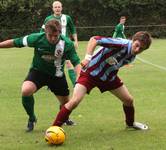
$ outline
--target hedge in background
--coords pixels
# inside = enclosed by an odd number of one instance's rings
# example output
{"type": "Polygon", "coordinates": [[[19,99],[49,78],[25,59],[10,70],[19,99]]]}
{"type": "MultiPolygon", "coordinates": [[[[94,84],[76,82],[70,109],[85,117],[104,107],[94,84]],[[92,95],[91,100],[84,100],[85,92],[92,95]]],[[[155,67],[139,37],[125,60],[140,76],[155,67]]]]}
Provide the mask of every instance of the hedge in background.
{"type": "MultiPolygon", "coordinates": [[[[129,26],[134,25],[153,25],[166,24],[166,20],[165,18],[166,14],[166,10],[165,8],[166,4],[166,0],[103,0],[61,0],[63,4],[63,12],[72,16],[78,29],[77,28],[79,40],[87,40],[91,36],[96,34],[101,35],[111,36],[113,32],[114,28],[113,27],[107,28],[78,28],[83,27],[92,26],[90,27],[99,26],[115,26],[118,22],[121,15],[127,16],[127,20],[126,25],[127,26],[125,32],[128,37],[134,33],[139,30],[147,30],[151,32],[154,37],[166,37],[166,27],[158,27],[154,26],[148,27],[138,27],[134,28],[129,26]]],[[[17,37],[21,35],[28,34],[32,32],[38,32],[46,16],[51,15],[52,11],[51,7],[53,0],[17,0],[1,0],[0,7],[0,40],[2,40],[13,37],[17,37]]]]}

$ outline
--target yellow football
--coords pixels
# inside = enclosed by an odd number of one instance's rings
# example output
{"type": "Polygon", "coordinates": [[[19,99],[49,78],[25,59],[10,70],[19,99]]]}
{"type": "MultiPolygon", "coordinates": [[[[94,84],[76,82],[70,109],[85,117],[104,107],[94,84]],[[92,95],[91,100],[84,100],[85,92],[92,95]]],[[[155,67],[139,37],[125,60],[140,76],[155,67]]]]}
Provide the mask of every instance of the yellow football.
{"type": "Polygon", "coordinates": [[[59,145],[64,143],[65,139],[65,132],[61,127],[57,126],[52,126],[48,128],[45,133],[45,140],[48,144],[53,145],[59,145]]]}

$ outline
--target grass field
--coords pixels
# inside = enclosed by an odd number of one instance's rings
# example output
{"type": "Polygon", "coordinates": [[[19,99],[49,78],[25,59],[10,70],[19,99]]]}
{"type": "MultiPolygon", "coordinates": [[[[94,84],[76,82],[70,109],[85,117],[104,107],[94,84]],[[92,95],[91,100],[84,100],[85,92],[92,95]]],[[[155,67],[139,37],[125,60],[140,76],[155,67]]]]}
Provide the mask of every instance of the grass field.
{"type": "MultiPolygon", "coordinates": [[[[150,49],[143,53],[139,57],[156,65],[162,66],[164,68],[158,68],[153,65],[147,64],[137,60],[133,63],[133,67],[123,67],[119,73],[119,75],[130,90],[131,94],[135,97],[136,115],[136,120],[149,124],[150,129],[147,131],[129,131],[125,129],[124,119],[121,104],[118,100],[109,93],[100,94],[99,89],[94,89],[91,94],[86,96],[84,100],[76,110],[72,113],[71,118],[77,122],[77,126],[69,127],[65,126],[63,127],[67,135],[67,139],[63,145],[57,147],[55,146],[48,146],[44,140],[44,131],[51,125],[58,110],[59,106],[58,102],[52,94],[44,88],[35,94],[36,101],[35,102],[35,110],[38,118],[38,122],[33,133],[26,133],[25,130],[27,122],[27,117],[22,106],[21,101],[20,87],[26,75],[32,59],[33,50],[29,48],[15,49],[16,48],[8,49],[1,49],[0,52],[0,130],[0,150],[49,150],[53,149],[64,150],[166,150],[166,98],[165,100],[166,93],[165,91],[166,87],[166,66],[165,62],[166,58],[166,54],[165,50],[166,44],[166,40],[157,40],[155,39],[150,49]]],[[[83,58],[85,52],[86,42],[80,42],[79,53],[80,57],[83,58]]],[[[71,92],[72,90],[71,85],[69,81],[71,92]]]]}

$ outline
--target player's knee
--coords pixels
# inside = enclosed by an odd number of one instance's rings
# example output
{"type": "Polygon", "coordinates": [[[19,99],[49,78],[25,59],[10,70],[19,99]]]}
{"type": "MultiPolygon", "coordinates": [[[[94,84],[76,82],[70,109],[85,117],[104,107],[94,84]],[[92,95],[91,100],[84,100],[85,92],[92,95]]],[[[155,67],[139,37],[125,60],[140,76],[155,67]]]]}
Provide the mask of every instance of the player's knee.
{"type": "Polygon", "coordinates": [[[33,93],[32,89],[28,88],[22,88],[21,92],[22,94],[22,96],[29,96],[33,94],[33,93]]]}
{"type": "Polygon", "coordinates": [[[74,109],[79,105],[80,101],[79,99],[73,99],[73,98],[67,103],[66,104],[67,108],[69,108],[69,110],[73,110],[74,109]]]}
{"type": "Polygon", "coordinates": [[[25,81],[22,86],[21,92],[22,94],[22,96],[29,96],[33,94],[37,89],[36,85],[32,82],[30,81],[25,81]]]}
{"type": "Polygon", "coordinates": [[[127,106],[133,106],[133,102],[134,100],[132,96],[129,96],[131,97],[127,97],[124,101],[124,104],[127,106]]]}

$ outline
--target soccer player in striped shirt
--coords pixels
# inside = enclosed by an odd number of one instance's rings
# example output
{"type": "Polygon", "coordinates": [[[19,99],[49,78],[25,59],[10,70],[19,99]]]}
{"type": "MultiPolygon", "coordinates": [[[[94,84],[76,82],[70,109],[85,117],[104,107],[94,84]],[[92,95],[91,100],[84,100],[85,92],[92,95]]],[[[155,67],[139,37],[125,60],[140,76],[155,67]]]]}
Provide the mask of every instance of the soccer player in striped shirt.
{"type": "Polygon", "coordinates": [[[140,53],[149,48],[151,44],[151,37],[149,33],[145,31],[140,31],[133,36],[132,40],[122,39],[116,39],[108,37],[95,36],[90,39],[88,44],[86,53],[85,58],[82,62],[82,67],[83,67],[74,89],[72,98],[62,107],[55,120],[53,125],[61,126],[66,120],[69,116],[73,109],[77,107],[77,106],[82,100],[86,93],[90,93],[90,92],[94,87],[98,87],[102,93],[103,92],[108,91],[120,99],[123,104],[123,108],[125,116],[126,127],[142,130],[148,129],[148,126],[142,123],[135,122],[134,117],[134,110],[133,97],[129,92],[127,88],[123,83],[123,81],[119,78],[118,73],[119,69],[126,64],[131,63],[136,57],[136,55],[140,53]],[[94,52],[97,45],[101,46],[94,52]]]}

